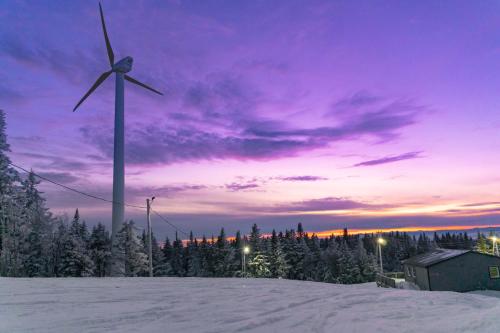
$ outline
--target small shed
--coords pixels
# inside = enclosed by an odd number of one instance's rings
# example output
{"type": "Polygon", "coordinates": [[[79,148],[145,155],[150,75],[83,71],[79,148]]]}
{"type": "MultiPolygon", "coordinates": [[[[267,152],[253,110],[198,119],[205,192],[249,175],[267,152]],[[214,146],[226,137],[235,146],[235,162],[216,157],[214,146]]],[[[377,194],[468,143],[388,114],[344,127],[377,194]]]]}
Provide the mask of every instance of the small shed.
{"type": "Polygon", "coordinates": [[[444,291],[455,291],[462,292],[485,289],[500,290],[500,257],[469,250],[438,249],[419,255],[415,256],[403,261],[404,268],[405,280],[418,286],[421,290],[444,291]]]}

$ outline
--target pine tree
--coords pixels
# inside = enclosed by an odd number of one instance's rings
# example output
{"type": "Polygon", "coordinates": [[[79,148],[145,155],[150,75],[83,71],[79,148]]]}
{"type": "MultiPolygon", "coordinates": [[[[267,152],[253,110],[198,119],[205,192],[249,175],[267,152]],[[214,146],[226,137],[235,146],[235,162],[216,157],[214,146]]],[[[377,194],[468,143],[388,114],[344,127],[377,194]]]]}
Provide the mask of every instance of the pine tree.
{"type": "Polygon", "coordinates": [[[304,238],[305,250],[305,256],[303,265],[305,278],[307,280],[316,281],[321,279],[322,272],[321,267],[321,252],[320,243],[318,237],[314,234],[310,237],[306,234],[304,238]]]}
{"type": "Polygon", "coordinates": [[[181,239],[179,239],[176,232],[175,240],[172,245],[172,253],[171,266],[172,272],[174,276],[183,277],[185,276],[187,272],[185,262],[185,256],[183,244],[181,239]]]}
{"type": "Polygon", "coordinates": [[[258,254],[254,256],[248,264],[249,272],[250,275],[254,277],[261,278],[266,278],[271,277],[271,275],[270,264],[267,256],[261,253],[258,253],[258,254]]]}
{"type": "Polygon", "coordinates": [[[0,263],[0,274],[6,276],[19,276],[23,273],[21,271],[23,259],[20,255],[23,235],[23,224],[20,218],[19,209],[16,200],[19,195],[17,187],[20,180],[19,175],[10,165],[11,161],[7,155],[10,151],[10,147],[7,141],[5,113],[0,109],[0,214],[1,232],[0,263]]]}
{"type": "Polygon", "coordinates": [[[56,220],[56,225],[52,240],[52,269],[52,276],[59,277],[64,277],[64,264],[63,259],[65,255],[65,247],[68,237],[69,237],[67,225],[61,217],[56,220]]]}
{"type": "Polygon", "coordinates": [[[353,255],[348,247],[347,243],[344,241],[341,246],[338,260],[339,268],[339,272],[338,279],[339,283],[347,284],[351,284],[359,282],[361,280],[360,275],[360,270],[357,264],[353,255]]]}
{"type": "Polygon", "coordinates": [[[86,240],[88,231],[84,225],[80,221],[79,211],[77,209],[69,229],[68,234],[65,240],[64,245],[62,263],[62,267],[63,275],[73,277],[84,277],[93,276],[94,264],[87,247],[86,240]]]}
{"type": "Polygon", "coordinates": [[[363,242],[359,238],[356,253],[356,258],[359,269],[360,276],[359,283],[374,281],[377,270],[377,266],[376,257],[372,254],[368,254],[364,247],[363,242]]]}
{"type": "Polygon", "coordinates": [[[94,270],[94,276],[99,277],[103,277],[107,275],[107,270],[110,264],[111,254],[111,241],[109,233],[101,223],[98,223],[98,225],[93,227],[90,237],[89,244],[90,255],[93,262],[94,270]]]}
{"type": "Polygon", "coordinates": [[[278,278],[286,278],[288,274],[288,270],[289,268],[287,263],[285,257],[281,244],[281,242],[277,235],[275,230],[273,228],[271,239],[271,243],[270,266],[270,273],[271,277],[278,278]]]}
{"type": "Polygon", "coordinates": [[[238,230],[236,233],[234,240],[231,242],[231,246],[234,252],[234,258],[233,262],[234,268],[233,267],[234,275],[237,276],[241,276],[242,274],[242,259],[244,249],[243,248],[243,244],[240,231],[238,230]]]}
{"type": "Polygon", "coordinates": [[[48,276],[51,272],[50,263],[52,227],[52,217],[45,205],[45,201],[38,190],[37,186],[40,182],[36,179],[34,173],[30,172],[27,177],[22,183],[23,199],[22,216],[24,217],[26,225],[25,233],[23,241],[24,243],[23,251],[25,251],[25,259],[23,263],[24,274],[30,277],[35,277],[48,276]]]}
{"type": "Polygon", "coordinates": [[[137,235],[133,221],[123,223],[122,227],[116,236],[116,243],[112,246],[116,246],[117,259],[118,263],[117,267],[122,267],[123,271],[116,273],[126,276],[132,277],[139,276],[140,274],[148,269],[148,259],[140,239],[137,235]]]}
{"type": "Polygon", "coordinates": [[[491,249],[488,243],[486,238],[482,233],[478,232],[478,236],[476,245],[474,249],[475,251],[483,253],[491,253],[491,249]]]}
{"type": "Polygon", "coordinates": [[[162,262],[156,268],[157,271],[159,276],[169,276],[173,275],[172,270],[171,264],[172,256],[172,246],[170,241],[168,237],[166,237],[163,248],[161,249],[162,255],[162,262]]]}
{"type": "Polygon", "coordinates": [[[200,267],[200,276],[205,277],[210,277],[214,275],[213,251],[212,250],[211,244],[209,244],[204,234],[199,247],[200,267]]]}
{"type": "Polygon", "coordinates": [[[324,269],[323,276],[323,281],[331,283],[339,283],[339,279],[340,269],[339,265],[340,255],[337,243],[334,238],[330,238],[328,241],[326,250],[323,253],[322,257],[322,261],[324,264],[323,271],[324,269]]]}
{"type": "Polygon", "coordinates": [[[287,278],[292,279],[296,279],[300,280],[304,279],[304,261],[306,253],[306,246],[302,237],[296,237],[296,234],[294,230],[286,231],[284,243],[283,247],[285,251],[285,259],[289,266],[288,274],[287,278]]]}
{"type": "Polygon", "coordinates": [[[261,250],[261,239],[260,230],[257,225],[258,224],[253,224],[249,238],[249,242],[248,242],[252,253],[256,254],[257,253],[261,250]]]}
{"type": "Polygon", "coordinates": [[[154,234],[152,232],[152,246],[153,268],[153,275],[156,276],[163,276],[162,266],[164,262],[163,252],[162,251],[154,234]]]}
{"type": "Polygon", "coordinates": [[[234,264],[235,252],[233,248],[228,244],[225,233],[224,228],[222,228],[215,244],[214,253],[214,270],[215,276],[220,277],[229,277],[234,275],[233,269],[235,269],[234,264]]]}

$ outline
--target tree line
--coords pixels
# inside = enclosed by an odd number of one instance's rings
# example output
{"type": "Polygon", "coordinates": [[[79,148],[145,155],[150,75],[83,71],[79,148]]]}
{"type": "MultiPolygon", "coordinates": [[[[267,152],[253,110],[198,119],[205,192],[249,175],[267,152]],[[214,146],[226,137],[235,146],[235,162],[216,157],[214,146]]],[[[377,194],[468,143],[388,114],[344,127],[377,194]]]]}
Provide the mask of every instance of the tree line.
{"type": "MultiPolygon", "coordinates": [[[[373,281],[377,271],[377,234],[351,235],[345,229],[343,235],[321,238],[304,232],[303,226],[299,223],[296,230],[274,231],[269,235],[262,235],[257,225],[253,225],[249,235],[242,235],[238,231],[234,237],[228,238],[223,228],[216,237],[196,239],[191,232],[189,239],[182,240],[176,235],[174,239],[157,240],[153,233],[152,242],[152,257],[155,276],[200,277],[253,277],[280,278],[338,283],[360,283],[373,281]],[[249,248],[244,269],[242,265],[244,246],[249,248]]],[[[90,229],[81,218],[77,209],[71,221],[61,216],[54,216],[47,207],[43,194],[38,188],[40,182],[32,172],[23,178],[10,164],[8,155],[9,149],[5,132],[5,114],[0,111],[0,275],[14,277],[102,277],[110,275],[111,241],[108,229],[100,223],[90,229]]],[[[383,249],[382,254],[385,271],[401,271],[401,260],[437,247],[475,249],[486,252],[491,250],[484,235],[479,234],[476,241],[465,233],[436,235],[431,239],[425,233],[416,237],[406,233],[392,232],[383,235],[387,242],[383,249]]],[[[127,221],[116,236],[114,244],[123,276],[148,276],[147,238],[145,232],[140,233],[133,221],[127,221]]]]}

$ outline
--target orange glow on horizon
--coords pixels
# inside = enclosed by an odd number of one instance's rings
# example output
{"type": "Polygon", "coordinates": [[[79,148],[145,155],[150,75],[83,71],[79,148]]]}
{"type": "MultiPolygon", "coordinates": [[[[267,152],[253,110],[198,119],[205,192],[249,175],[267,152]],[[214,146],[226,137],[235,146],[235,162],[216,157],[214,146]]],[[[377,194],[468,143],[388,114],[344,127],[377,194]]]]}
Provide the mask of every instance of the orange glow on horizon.
{"type": "MultiPolygon", "coordinates": [[[[500,224],[490,224],[488,225],[479,225],[439,226],[417,226],[397,227],[375,228],[347,228],[349,235],[372,234],[395,232],[426,232],[449,231],[464,231],[476,229],[493,228],[500,228],[500,224]]],[[[314,235],[320,238],[327,238],[331,236],[340,236],[344,234],[344,229],[332,229],[328,230],[312,232],[311,231],[305,232],[310,237],[314,235]]],[[[226,241],[232,241],[236,238],[233,236],[227,236],[226,241]]],[[[260,235],[263,237],[271,237],[271,233],[265,233],[260,235]]],[[[188,244],[189,240],[186,239],[182,240],[184,246],[188,244]]],[[[207,243],[212,243],[212,238],[207,238],[207,243]]],[[[217,242],[217,237],[214,237],[213,241],[217,242]]],[[[196,238],[198,242],[202,242],[200,238],[196,238]]],[[[242,237],[249,235],[242,235],[242,237]]]]}
{"type": "MultiPolygon", "coordinates": [[[[496,228],[500,227],[500,224],[494,224],[490,225],[470,225],[448,226],[418,226],[398,227],[376,228],[377,229],[365,228],[367,229],[362,228],[348,229],[348,234],[353,235],[364,234],[377,233],[400,232],[424,232],[447,231],[464,231],[476,229],[489,228],[496,228]]],[[[315,235],[320,238],[324,238],[328,237],[332,235],[337,236],[342,235],[345,231],[342,229],[333,229],[329,230],[314,232],[306,232],[310,236],[315,235]]]]}

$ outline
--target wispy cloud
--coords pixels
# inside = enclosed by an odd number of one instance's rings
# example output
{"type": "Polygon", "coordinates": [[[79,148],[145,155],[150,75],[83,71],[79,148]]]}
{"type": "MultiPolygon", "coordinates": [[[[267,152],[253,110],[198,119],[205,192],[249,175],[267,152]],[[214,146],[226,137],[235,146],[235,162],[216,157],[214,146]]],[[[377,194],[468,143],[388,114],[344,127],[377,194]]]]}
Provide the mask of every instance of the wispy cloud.
{"type": "Polygon", "coordinates": [[[232,182],[234,183],[226,184],[225,187],[226,189],[232,192],[236,192],[240,191],[251,190],[256,189],[260,187],[260,185],[255,183],[240,183],[232,182]]]}
{"type": "Polygon", "coordinates": [[[129,188],[129,193],[134,197],[146,197],[151,196],[170,197],[186,192],[199,191],[204,190],[210,188],[206,185],[196,184],[171,184],[173,185],[157,186],[153,186],[133,187],[129,188]]]}
{"type": "Polygon", "coordinates": [[[355,210],[378,209],[391,207],[388,205],[377,205],[361,202],[346,198],[338,197],[327,197],[325,198],[313,199],[272,206],[273,207],[262,208],[263,211],[271,212],[275,213],[296,212],[328,211],[355,210]]]}
{"type": "Polygon", "coordinates": [[[281,181],[300,182],[311,182],[328,180],[328,178],[319,176],[305,175],[301,176],[283,176],[273,178],[281,181]]]}
{"type": "Polygon", "coordinates": [[[490,201],[492,202],[486,202],[470,203],[461,205],[461,207],[476,207],[487,206],[496,205],[500,205],[500,202],[494,201],[490,201]]]}
{"type": "MultiPolygon", "coordinates": [[[[415,123],[418,117],[426,108],[408,101],[389,101],[381,105],[364,103],[370,107],[366,110],[341,117],[341,123],[334,126],[303,128],[285,121],[264,119],[255,115],[261,101],[261,93],[238,78],[217,75],[208,83],[197,83],[186,91],[184,104],[191,112],[187,117],[181,117],[176,113],[174,117],[164,123],[159,122],[129,126],[127,140],[127,162],[135,164],[170,164],[188,161],[233,159],[238,160],[272,160],[300,155],[305,152],[327,147],[336,142],[364,137],[375,138],[378,142],[397,139],[400,129],[415,123]]],[[[97,125],[87,125],[80,129],[86,141],[94,145],[107,156],[111,158],[113,150],[112,129],[97,125]]],[[[388,158],[387,162],[393,161],[397,156],[388,158]]],[[[400,159],[412,158],[409,154],[400,159]]]]}
{"type": "Polygon", "coordinates": [[[421,151],[417,151],[415,152],[410,152],[399,155],[391,156],[387,156],[379,159],[375,159],[361,162],[354,165],[352,166],[357,167],[374,166],[383,164],[392,163],[396,162],[401,161],[418,158],[421,158],[421,151]]]}
{"type": "Polygon", "coordinates": [[[66,184],[72,183],[77,181],[79,178],[68,172],[40,172],[36,174],[48,179],[59,183],[66,184]]]}

